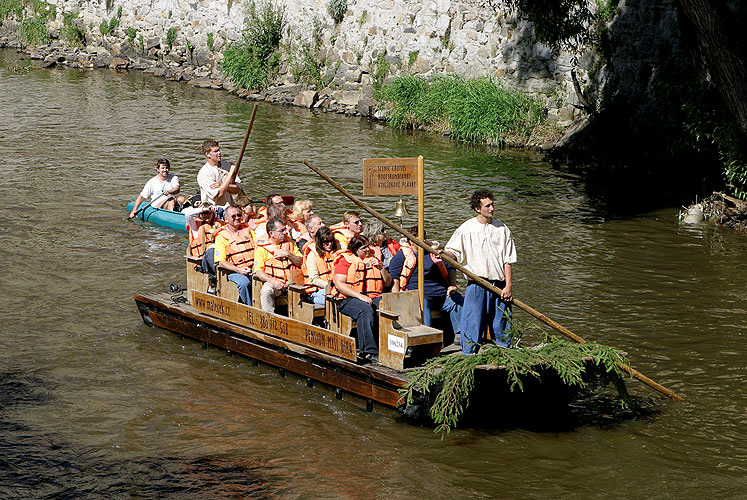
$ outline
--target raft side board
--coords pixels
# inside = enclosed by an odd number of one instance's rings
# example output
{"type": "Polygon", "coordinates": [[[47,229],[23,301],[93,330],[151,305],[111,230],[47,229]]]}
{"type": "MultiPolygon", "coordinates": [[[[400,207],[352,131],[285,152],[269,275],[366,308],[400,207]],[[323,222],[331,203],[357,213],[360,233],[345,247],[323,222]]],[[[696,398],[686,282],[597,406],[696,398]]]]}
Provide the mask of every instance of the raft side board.
{"type": "Polygon", "coordinates": [[[183,335],[257,360],[343,390],[361,397],[370,399],[388,407],[396,408],[400,398],[397,387],[393,386],[385,387],[361,379],[348,372],[340,371],[328,366],[323,366],[307,359],[299,358],[277,351],[270,347],[260,345],[249,340],[230,335],[154,310],[150,310],[149,315],[155,326],[179,333],[183,335]]]}
{"type": "Polygon", "coordinates": [[[258,330],[270,335],[315,349],[352,361],[357,359],[355,339],[351,337],[285,317],[263,311],[257,308],[224,299],[213,295],[198,291],[193,291],[192,295],[194,308],[207,315],[217,317],[250,328],[258,330]]]}
{"type": "Polygon", "coordinates": [[[177,304],[172,301],[170,293],[150,293],[145,295],[136,293],[134,297],[135,301],[150,310],[154,309],[182,319],[193,321],[205,328],[220,329],[224,331],[221,335],[228,335],[235,334],[248,339],[283,349],[301,356],[307,357],[335,368],[335,369],[352,373],[359,377],[370,378],[375,382],[400,388],[405,387],[409,380],[407,374],[376,364],[370,364],[360,365],[355,362],[332,355],[272,336],[219,318],[206,315],[198,311],[189,303],[181,303],[177,304]]]}

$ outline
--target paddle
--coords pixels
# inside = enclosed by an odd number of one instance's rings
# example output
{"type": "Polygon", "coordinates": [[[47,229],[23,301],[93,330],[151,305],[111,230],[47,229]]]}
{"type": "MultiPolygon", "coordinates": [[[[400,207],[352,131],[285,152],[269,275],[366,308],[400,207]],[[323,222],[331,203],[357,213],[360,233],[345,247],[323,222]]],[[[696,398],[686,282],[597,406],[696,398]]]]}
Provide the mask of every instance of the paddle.
{"type": "Polygon", "coordinates": [[[137,210],[132,216],[128,216],[127,220],[129,220],[136,217],[142,212],[149,207],[155,202],[159,200],[161,198],[167,194],[162,192],[161,194],[142,207],[137,210]]]}
{"type": "MultiPolygon", "coordinates": [[[[357,205],[391,228],[402,234],[414,243],[428,252],[435,254],[484,288],[499,295],[502,290],[466,269],[452,258],[447,255],[434,250],[431,246],[416,237],[397,224],[391,221],[357,198],[323,172],[307,161],[303,163],[357,205]]],[[[577,343],[586,343],[584,339],[533,308],[514,298],[513,303],[521,309],[577,343]]],[[[682,402],[683,398],[667,388],[647,377],[633,368],[618,363],[619,368],[654,389],[674,400],[682,402]]]]}

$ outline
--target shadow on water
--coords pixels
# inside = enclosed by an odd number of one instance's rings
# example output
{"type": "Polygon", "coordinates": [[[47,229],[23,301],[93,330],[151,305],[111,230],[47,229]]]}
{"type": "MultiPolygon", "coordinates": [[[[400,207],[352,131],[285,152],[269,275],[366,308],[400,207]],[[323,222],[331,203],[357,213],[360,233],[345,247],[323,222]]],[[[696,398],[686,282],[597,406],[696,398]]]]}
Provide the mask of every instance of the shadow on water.
{"type": "Polygon", "coordinates": [[[54,390],[48,382],[16,372],[0,373],[0,497],[5,498],[165,498],[195,499],[212,498],[269,498],[273,496],[269,490],[264,465],[244,457],[230,456],[174,457],[170,456],[126,458],[120,461],[112,460],[115,455],[95,449],[81,449],[69,443],[61,442],[53,433],[42,434],[13,418],[20,407],[36,406],[51,403],[54,390]]]}

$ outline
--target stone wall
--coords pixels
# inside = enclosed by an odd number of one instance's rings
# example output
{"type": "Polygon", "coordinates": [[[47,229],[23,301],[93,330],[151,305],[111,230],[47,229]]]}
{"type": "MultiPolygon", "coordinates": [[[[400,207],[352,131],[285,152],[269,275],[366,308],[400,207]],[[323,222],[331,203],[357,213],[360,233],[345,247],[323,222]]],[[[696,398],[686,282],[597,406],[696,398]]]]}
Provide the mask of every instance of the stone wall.
{"type": "MultiPolygon", "coordinates": [[[[554,51],[533,41],[531,24],[506,11],[491,6],[497,2],[472,0],[348,0],[348,8],[338,25],[327,11],[328,0],[285,0],[288,25],[285,43],[310,39],[313,26],[321,26],[323,45],[328,63],[326,76],[333,82],[326,91],[328,98],[349,104],[371,96],[371,74],[378,60],[388,63],[388,76],[406,72],[424,75],[454,73],[471,77],[491,75],[514,87],[526,90],[542,99],[549,109],[550,117],[568,124],[577,114],[575,95],[570,80],[570,54],[554,51]]],[[[223,84],[219,67],[224,47],[241,36],[248,0],[91,0],[51,0],[57,7],[57,17],[50,25],[54,34],[60,32],[64,13],[78,12],[78,24],[86,29],[88,44],[80,61],[67,57],[67,64],[100,66],[109,61],[108,56],[118,57],[116,67],[151,67],[153,71],[180,79],[210,79],[213,86],[223,84]],[[111,35],[102,36],[98,28],[103,20],[111,20],[121,6],[120,24],[111,35]],[[167,34],[171,28],[177,33],[171,49],[167,43],[167,34]],[[131,45],[127,40],[128,27],[137,31],[131,45]],[[212,50],[208,45],[209,35],[213,41],[212,50]]],[[[6,22],[0,30],[0,43],[14,46],[13,23],[6,22]]],[[[278,83],[296,84],[286,71],[278,83]]]]}

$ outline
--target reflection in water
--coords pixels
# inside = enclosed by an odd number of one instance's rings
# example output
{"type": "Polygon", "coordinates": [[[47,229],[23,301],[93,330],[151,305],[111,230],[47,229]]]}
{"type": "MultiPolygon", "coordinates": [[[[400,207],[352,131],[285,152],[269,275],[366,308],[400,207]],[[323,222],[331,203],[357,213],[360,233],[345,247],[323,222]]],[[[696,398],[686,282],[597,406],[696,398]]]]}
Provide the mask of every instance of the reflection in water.
{"type": "MultiPolygon", "coordinates": [[[[682,404],[668,402],[636,382],[627,384],[645,411],[630,415],[617,409],[601,392],[571,409],[570,425],[507,429],[485,428],[458,429],[443,442],[429,428],[403,423],[386,412],[368,413],[322,387],[306,388],[303,380],[280,377],[277,372],[143,325],[131,298],[135,291],[165,290],[171,282],[183,284],[184,233],[126,220],[125,204],[152,174],[155,158],[168,157],[186,195],[197,190],[196,173],[204,161],[199,145],[207,138],[219,139],[226,159],[235,161],[253,105],[226,93],[189,87],[135,73],[52,70],[15,73],[2,69],[18,55],[0,50],[0,130],[6,150],[0,194],[0,252],[6,265],[0,336],[0,495],[7,497],[82,497],[111,496],[200,498],[247,497],[442,498],[457,490],[464,498],[554,497],[595,498],[614,491],[633,497],[738,497],[743,488],[745,391],[744,350],[747,239],[742,235],[705,226],[679,227],[675,207],[622,217],[591,204],[578,178],[553,171],[534,153],[497,151],[420,134],[400,134],[367,121],[287,107],[261,105],[242,168],[248,194],[259,200],[272,190],[311,198],[325,221],[332,224],[350,204],[301,164],[307,159],[357,193],[361,192],[361,158],[426,156],[426,217],[429,235],[443,241],[468,216],[467,194],[484,185],[498,193],[497,216],[511,228],[518,246],[515,295],[586,338],[626,349],[635,367],[688,399],[682,404]]],[[[370,197],[373,207],[391,214],[396,197],[370,197]]],[[[415,223],[414,197],[405,197],[413,215],[404,225],[415,223]]],[[[569,417],[539,412],[549,423],[569,417]]]]}

